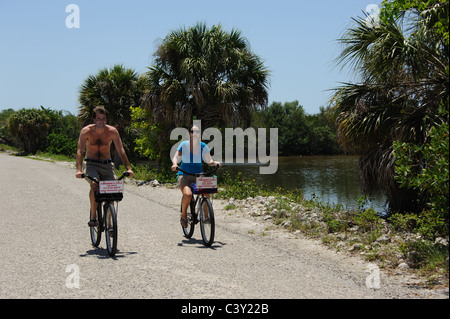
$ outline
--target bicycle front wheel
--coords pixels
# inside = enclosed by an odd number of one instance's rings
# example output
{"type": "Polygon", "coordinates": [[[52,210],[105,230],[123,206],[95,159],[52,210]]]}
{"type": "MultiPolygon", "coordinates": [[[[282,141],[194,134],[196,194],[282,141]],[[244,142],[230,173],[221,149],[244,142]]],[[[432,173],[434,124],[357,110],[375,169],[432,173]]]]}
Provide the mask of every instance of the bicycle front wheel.
{"type": "Polygon", "coordinates": [[[214,240],[215,230],[215,224],[213,208],[211,203],[209,199],[205,197],[201,200],[200,205],[200,227],[203,241],[206,246],[211,246],[214,240]]]}
{"type": "Polygon", "coordinates": [[[108,254],[112,257],[116,254],[117,248],[117,239],[118,235],[117,224],[117,217],[115,208],[113,203],[105,204],[105,236],[108,254]]]}
{"type": "Polygon", "coordinates": [[[101,204],[98,204],[97,209],[97,226],[90,227],[90,236],[92,244],[94,247],[98,247],[100,243],[101,239],[102,229],[103,224],[102,223],[102,211],[101,204]]]}

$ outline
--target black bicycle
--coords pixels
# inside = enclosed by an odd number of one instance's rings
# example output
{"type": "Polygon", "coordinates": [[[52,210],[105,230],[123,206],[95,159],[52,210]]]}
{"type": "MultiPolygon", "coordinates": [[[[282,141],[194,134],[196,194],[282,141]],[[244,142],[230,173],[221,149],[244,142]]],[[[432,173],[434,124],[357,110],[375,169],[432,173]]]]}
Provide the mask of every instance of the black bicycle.
{"type": "Polygon", "coordinates": [[[215,187],[211,187],[203,185],[205,183],[210,183],[211,179],[205,179],[205,177],[211,176],[219,167],[217,164],[212,171],[203,173],[190,173],[185,171],[178,167],[177,170],[179,170],[185,174],[195,176],[197,177],[197,182],[190,185],[193,194],[187,213],[187,226],[186,228],[182,226],[183,233],[186,238],[191,238],[194,233],[195,225],[200,222],[200,228],[203,241],[205,246],[211,246],[214,240],[215,230],[215,223],[213,207],[209,198],[204,195],[206,194],[217,193],[217,178],[215,182],[215,187]]]}
{"type": "MultiPolygon", "coordinates": [[[[114,182],[122,180],[124,177],[129,176],[129,172],[123,172],[122,176],[116,181],[100,181],[85,174],[81,175],[84,179],[86,177],[98,184],[100,189],[94,193],[97,204],[97,226],[90,226],[90,236],[92,244],[95,248],[99,246],[101,239],[102,232],[105,231],[106,244],[108,253],[111,257],[115,256],[117,249],[118,236],[117,213],[114,203],[123,200],[123,192],[114,192],[114,189],[109,189],[107,193],[102,192],[102,185],[99,184],[104,182],[107,186],[108,182],[114,186],[114,182]]],[[[118,203],[117,205],[117,211],[118,209],[118,203]]]]}

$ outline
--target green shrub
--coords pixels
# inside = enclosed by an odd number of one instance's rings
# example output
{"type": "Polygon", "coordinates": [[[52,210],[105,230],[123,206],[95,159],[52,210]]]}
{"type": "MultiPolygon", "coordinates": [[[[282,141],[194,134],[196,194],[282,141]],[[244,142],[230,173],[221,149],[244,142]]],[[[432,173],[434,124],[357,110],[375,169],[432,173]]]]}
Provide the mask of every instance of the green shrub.
{"type": "Polygon", "coordinates": [[[69,156],[75,156],[77,149],[77,140],[70,137],[63,133],[51,132],[47,137],[47,152],[69,156]]]}

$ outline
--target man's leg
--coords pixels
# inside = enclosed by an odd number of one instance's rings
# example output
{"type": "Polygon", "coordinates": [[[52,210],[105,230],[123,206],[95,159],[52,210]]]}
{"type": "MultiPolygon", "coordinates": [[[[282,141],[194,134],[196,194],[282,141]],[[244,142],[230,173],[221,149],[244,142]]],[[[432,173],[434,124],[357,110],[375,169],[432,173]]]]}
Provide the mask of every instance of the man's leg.
{"type": "MultiPolygon", "coordinates": [[[[90,205],[91,210],[90,217],[89,226],[95,226],[96,224],[90,221],[95,220],[97,220],[97,203],[95,200],[95,193],[98,189],[98,184],[90,179],[86,178],[86,181],[89,183],[90,187],[89,195],[90,205]]],[[[99,170],[99,164],[87,162],[86,165],[85,170],[86,168],[86,174],[98,180],[100,179],[99,170]]]]}
{"type": "MultiPolygon", "coordinates": [[[[95,185],[93,185],[91,184],[89,195],[91,211],[91,221],[93,220],[97,220],[97,208],[98,204],[95,199],[95,192],[96,190],[95,185]]],[[[92,223],[90,221],[90,227],[92,223]]],[[[95,183],[93,182],[92,182],[93,184],[95,183]]]]}

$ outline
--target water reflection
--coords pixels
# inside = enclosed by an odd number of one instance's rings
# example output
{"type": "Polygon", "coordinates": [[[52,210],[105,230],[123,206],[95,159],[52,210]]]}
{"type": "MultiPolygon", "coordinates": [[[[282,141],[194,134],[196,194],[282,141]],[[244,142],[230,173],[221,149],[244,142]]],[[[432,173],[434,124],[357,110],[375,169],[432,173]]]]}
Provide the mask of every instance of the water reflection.
{"type": "MultiPolygon", "coordinates": [[[[358,199],[362,194],[358,179],[357,162],[359,157],[353,156],[309,156],[307,157],[278,157],[278,169],[276,173],[271,175],[263,175],[259,173],[259,166],[256,164],[224,164],[224,168],[233,175],[241,172],[243,177],[249,179],[255,179],[257,183],[262,183],[274,188],[279,186],[286,189],[301,188],[306,198],[310,199],[315,197],[324,202],[335,204],[341,203],[347,208],[356,208],[358,205],[358,199]]],[[[384,212],[385,198],[381,193],[371,197],[368,205],[373,207],[379,212],[384,212]]]]}

